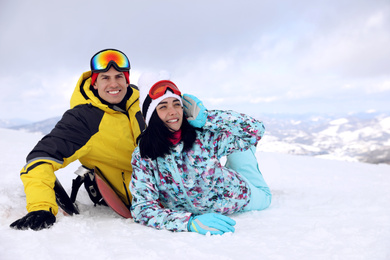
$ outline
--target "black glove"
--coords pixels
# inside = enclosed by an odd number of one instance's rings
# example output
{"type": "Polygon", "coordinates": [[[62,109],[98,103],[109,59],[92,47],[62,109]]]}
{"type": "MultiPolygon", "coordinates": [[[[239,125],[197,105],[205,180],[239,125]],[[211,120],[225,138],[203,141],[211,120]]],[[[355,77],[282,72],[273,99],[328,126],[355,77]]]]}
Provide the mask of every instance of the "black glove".
{"type": "Polygon", "coordinates": [[[41,210],[37,211],[34,211],[29,213],[25,216],[22,218],[17,220],[10,225],[11,228],[22,230],[26,230],[26,229],[30,228],[36,231],[46,228],[50,228],[55,222],[56,221],[56,217],[50,212],[45,210],[41,210]]]}

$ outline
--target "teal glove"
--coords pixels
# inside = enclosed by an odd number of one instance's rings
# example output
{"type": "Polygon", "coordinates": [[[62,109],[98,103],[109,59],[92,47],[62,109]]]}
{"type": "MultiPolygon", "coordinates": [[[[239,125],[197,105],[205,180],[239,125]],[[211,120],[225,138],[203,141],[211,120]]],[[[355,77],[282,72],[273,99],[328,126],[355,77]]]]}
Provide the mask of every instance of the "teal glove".
{"type": "Polygon", "coordinates": [[[235,229],[233,226],[237,223],[234,220],[226,216],[214,213],[202,214],[204,215],[194,216],[191,217],[188,223],[188,231],[195,232],[206,235],[209,231],[211,235],[221,235],[226,232],[230,232],[234,233],[235,229]]]}
{"type": "Polygon", "coordinates": [[[186,94],[184,94],[183,97],[182,102],[183,100],[184,111],[187,117],[188,122],[194,127],[199,128],[203,127],[205,125],[207,118],[207,111],[203,104],[199,99],[192,95],[186,94]]]}

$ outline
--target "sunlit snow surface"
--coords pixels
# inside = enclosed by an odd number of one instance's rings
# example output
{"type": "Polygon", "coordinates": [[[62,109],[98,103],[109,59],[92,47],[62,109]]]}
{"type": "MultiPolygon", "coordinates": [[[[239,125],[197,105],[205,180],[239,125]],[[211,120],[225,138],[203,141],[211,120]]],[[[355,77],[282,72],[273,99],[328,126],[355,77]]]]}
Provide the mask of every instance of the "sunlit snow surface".
{"type": "MultiPolygon", "coordinates": [[[[130,219],[123,219],[107,207],[94,207],[82,187],[77,200],[82,214],[73,217],[65,216],[60,212],[57,216],[57,222],[51,229],[39,231],[19,231],[9,228],[10,223],[26,214],[24,189],[18,173],[25,163],[25,157],[42,136],[15,130],[0,129],[1,164],[0,201],[0,259],[129,259],[300,259],[354,259],[390,259],[390,166],[382,164],[378,165],[331,160],[257,151],[260,168],[273,193],[273,200],[269,209],[263,211],[232,215],[237,222],[235,233],[221,236],[205,236],[189,232],[177,233],[145,227],[135,223],[130,219]]],[[[76,162],[56,173],[69,194],[74,171],[80,164],[76,162]]]]}

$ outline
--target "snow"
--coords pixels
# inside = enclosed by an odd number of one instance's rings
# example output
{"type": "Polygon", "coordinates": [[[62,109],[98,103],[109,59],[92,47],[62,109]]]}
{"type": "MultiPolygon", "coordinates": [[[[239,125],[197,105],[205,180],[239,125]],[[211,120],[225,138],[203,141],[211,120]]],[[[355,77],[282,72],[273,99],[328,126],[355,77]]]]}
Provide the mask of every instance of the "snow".
{"type": "Polygon", "coordinates": [[[387,117],[385,118],[380,121],[380,125],[382,126],[383,130],[387,132],[388,133],[390,133],[390,117],[387,117]]]}
{"type": "Polygon", "coordinates": [[[341,119],[337,119],[330,122],[331,125],[340,125],[345,124],[349,122],[349,120],[345,118],[339,118],[341,119]]]}
{"type": "MultiPolygon", "coordinates": [[[[331,160],[258,151],[257,155],[261,169],[273,193],[273,202],[268,210],[238,214],[231,216],[237,221],[236,232],[218,236],[204,236],[191,232],[175,233],[163,230],[157,230],[134,223],[132,219],[123,219],[108,208],[93,206],[83,188],[80,189],[78,200],[81,214],[71,217],[58,213],[57,222],[51,229],[38,231],[20,231],[9,228],[9,224],[26,214],[24,189],[19,175],[27,154],[42,136],[13,130],[0,129],[0,144],[2,148],[0,163],[2,171],[2,179],[0,186],[0,260],[17,259],[142,259],[298,259],[354,259],[390,259],[390,165],[377,165],[331,160]]],[[[69,194],[72,179],[79,164],[73,163],[56,174],[69,194]]]]}
{"type": "Polygon", "coordinates": [[[333,125],[335,126],[331,126],[324,130],[320,132],[319,133],[320,136],[337,136],[338,134],[338,133],[340,126],[338,125],[333,125]]]}

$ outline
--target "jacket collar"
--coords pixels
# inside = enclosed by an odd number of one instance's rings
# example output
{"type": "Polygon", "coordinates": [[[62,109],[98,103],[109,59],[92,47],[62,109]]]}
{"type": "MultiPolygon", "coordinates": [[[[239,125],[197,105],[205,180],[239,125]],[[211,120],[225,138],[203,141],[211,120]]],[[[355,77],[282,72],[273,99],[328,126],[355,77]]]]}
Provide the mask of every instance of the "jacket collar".
{"type": "Polygon", "coordinates": [[[70,103],[71,108],[72,108],[78,105],[85,104],[91,104],[107,112],[115,110],[115,111],[126,112],[123,110],[129,110],[132,105],[139,99],[139,92],[136,86],[130,85],[128,90],[128,94],[126,94],[125,99],[127,99],[125,104],[114,105],[106,103],[97,96],[94,92],[91,87],[91,71],[87,71],[82,74],[79,79],[77,83],[71,98],[70,103]]]}

